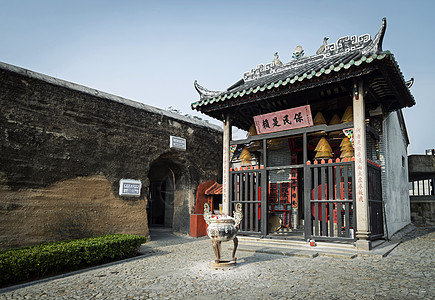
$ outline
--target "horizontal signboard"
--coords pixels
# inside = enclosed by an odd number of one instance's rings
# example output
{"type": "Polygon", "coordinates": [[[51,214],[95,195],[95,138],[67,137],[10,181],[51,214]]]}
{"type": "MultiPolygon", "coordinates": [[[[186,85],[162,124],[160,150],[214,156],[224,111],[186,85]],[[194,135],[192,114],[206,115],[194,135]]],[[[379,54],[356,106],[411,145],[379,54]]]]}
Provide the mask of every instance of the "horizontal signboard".
{"type": "Polygon", "coordinates": [[[311,113],[310,105],[306,105],[300,107],[279,111],[262,115],[254,116],[254,121],[256,128],[257,134],[269,133],[299,128],[313,126],[313,121],[311,113]]]}

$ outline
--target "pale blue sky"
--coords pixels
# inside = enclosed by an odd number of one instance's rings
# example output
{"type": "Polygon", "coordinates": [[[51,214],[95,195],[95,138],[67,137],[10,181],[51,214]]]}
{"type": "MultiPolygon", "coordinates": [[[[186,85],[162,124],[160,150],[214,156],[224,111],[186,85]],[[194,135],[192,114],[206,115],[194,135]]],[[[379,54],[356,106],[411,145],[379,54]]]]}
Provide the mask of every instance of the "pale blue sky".
{"type": "Polygon", "coordinates": [[[435,86],[435,41],[433,32],[435,28],[435,1],[252,1],[106,1],[76,0],[72,1],[46,0],[32,1],[0,0],[0,61],[107,92],[164,109],[171,106],[189,114],[196,115],[189,105],[200,98],[192,86],[195,79],[202,85],[212,90],[223,90],[242,78],[243,73],[259,64],[271,62],[276,51],[284,63],[289,62],[296,45],[302,45],[306,55],[313,55],[321,44],[325,35],[332,42],[345,35],[361,35],[368,32],[373,38],[379,28],[383,17],[387,17],[387,30],[382,48],[392,51],[406,79],[415,77],[415,85],[410,89],[417,102],[415,107],[403,109],[411,142],[409,153],[423,153],[425,149],[435,148],[435,96],[432,90],[435,86]]]}

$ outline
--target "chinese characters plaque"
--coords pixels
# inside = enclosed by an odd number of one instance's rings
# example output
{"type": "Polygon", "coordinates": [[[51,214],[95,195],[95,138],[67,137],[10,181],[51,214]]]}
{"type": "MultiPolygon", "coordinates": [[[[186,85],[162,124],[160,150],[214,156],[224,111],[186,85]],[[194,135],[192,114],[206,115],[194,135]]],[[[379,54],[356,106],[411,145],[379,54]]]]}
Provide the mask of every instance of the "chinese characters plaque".
{"type": "Polygon", "coordinates": [[[308,105],[299,107],[285,110],[266,114],[257,116],[254,116],[254,121],[256,128],[258,134],[270,133],[280,131],[305,127],[313,126],[313,123],[310,106],[308,105]]]}

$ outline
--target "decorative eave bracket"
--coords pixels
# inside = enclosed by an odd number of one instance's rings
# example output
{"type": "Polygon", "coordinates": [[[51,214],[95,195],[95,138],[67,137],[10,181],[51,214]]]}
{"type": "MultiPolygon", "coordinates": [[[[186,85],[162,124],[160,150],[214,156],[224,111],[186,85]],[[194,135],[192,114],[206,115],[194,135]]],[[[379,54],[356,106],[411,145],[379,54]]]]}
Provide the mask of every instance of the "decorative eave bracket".
{"type": "Polygon", "coordinates": [[[385,16],[382,20],[382,24],[378,32],[375,37],[362,51],[362,55],[377,53],[382,52],[382,44],[386,29],[387,23],[386,24],[386,20],[385,16]]]}
{"type": "Polygon", "coordinates": [[[194,81],[194,86],[200,96],[200,100],[203,100],[208,98],[212,98],[220,94],[222,92],[216,91],[211,91],[203,87],[197,83],[197,80],[194,81]]]}

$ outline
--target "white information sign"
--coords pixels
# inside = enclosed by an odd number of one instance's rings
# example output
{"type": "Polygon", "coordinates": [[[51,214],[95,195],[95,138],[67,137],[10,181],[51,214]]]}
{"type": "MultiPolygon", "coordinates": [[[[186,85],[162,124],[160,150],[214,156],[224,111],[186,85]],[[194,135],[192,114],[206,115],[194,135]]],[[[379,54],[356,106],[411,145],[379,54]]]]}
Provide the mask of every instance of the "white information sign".
{"type": "Polygon", "coordinates": [[[170,148],[172,149],[176,149],[185,151],[186,149],[186,139],[179,137],[174,136],[170,136],[170,148]]]}
{"type": "Polygon", "coordinates": [[[140,180],[126,179],[122,179],[120,180],[119,191],[119,195],[122,196],[140,196],[141,187],[142,185],[140,180]]]}

